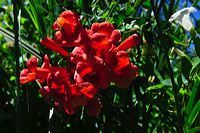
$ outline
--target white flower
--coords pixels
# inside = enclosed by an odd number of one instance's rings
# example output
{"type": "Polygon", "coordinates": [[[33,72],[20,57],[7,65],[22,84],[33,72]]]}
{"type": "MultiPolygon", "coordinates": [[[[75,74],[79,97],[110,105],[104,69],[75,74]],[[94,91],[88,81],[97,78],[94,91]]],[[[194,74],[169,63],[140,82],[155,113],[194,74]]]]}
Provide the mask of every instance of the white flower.
{"type": "Polygon", "coordinates": [[[194,12],[197,10],[193,7],[186,7],[188,8],[184,8],[176,12],[170,17],[169,22],[171,23],[173,21],[177,22],[179,24],[186,30],[190,32],[193,28],[194,27],[191,21],[190,17],[190,13],[194,12]]]}

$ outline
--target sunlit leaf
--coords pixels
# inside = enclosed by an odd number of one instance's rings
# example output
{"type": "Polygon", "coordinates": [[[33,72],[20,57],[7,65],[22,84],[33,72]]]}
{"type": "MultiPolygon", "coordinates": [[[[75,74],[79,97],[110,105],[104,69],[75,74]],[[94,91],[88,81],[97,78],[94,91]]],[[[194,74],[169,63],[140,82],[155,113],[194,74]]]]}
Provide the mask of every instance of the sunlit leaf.
{"type": "Polygon", "coordinates": [[[190,97],[188,103],[186,107],[186,114],[185,119],[186,119],[188,123],[186,124],[191,124],[192,119],[191,121],[192,118],[191,117],[191,112],[193,107],[193,103],[194,104],[197,93],[199,86],[200,82],[199,78],[196,78],[195,82],[194,83],[193,87],[191,91],[190,97]],[[190,118],[190,123],[189,120],[189,116],[190,118]]]}
{"type": "Polygon", "coordinates": [[[193,123],[194,122],[196,118],[199,113],[200,107],[200,100],[199,100],[194,107],[188,119],[188,124],[187,122],[189,129],[193,123]]]}

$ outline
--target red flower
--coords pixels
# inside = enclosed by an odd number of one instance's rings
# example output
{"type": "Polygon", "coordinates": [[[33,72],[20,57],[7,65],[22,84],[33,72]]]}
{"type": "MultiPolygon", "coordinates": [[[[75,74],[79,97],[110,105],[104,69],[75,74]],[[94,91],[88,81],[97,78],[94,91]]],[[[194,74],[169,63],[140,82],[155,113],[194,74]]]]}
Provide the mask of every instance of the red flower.
{"type": "Polygon", "coordinates": [[[96,23],[92,24],[91,29],[92,33],[93,32],[91,36],[90,37],[90,38],[92,42],[91,46],[96,50],[96,55],[100,57],[101,56],[107,53],[110,48],[111,48],[112,44],[116,44],[121,40],[121,36],[119,31],[114,29],[113,25],[107,22],[102,22],[104,23],[96,23]]]}
{"type": "Polygon", "coordinates": [[[37,65],[38,67],[38,60],[36,56],[34,56],[28,60],[26,64],[27,64],[27,67],[30,72],[35,72],[36,70],[37,65]]]}
{"type": "Polygon", "coordinates": [[[57,86],[64,84],[62,85],[66,85],[64,86],[71,84],[70,80],[69,79],[70,75],[69,71],[65,68],[64,67],[60,67],[52,66],[51,68],[51,72],[47,78],[47,84],[49,87],[53,87],[53,85],[59,85],[57,86]]]}
{"type": "Polygon", "coordinates": [[[48,37],[45,37],[45,38],[41,40],[41,44],[54,51],[57,52],[62,55],[66,57],[67,55],[68,57],[68,52],[57,43],[55,41],[48,37]]]}
{"type": "Polygon", "coordinates": [[[133,34],[133,35],[129,37],[124,41],[117,47],[117,51],[121,51],[126,50],[129,48],[131,48],[137,45],[138,43],[139,45],[140,40],[140,36],[137,34],[133,34]]]}
{"type": "Polygon", "coordinates": [[[20,84],[25,84],[30,82],[36,79],[36,73],[34,72],[29,72],[29,70],[27,69],[23,69],[20,74],[20,84]]]}
{"type": "Polygon", "coordinates": [[[74,79],[76,83],[87,82],[93,83],[97,90],[98,90],[101,88],[107,88],[111,82],[110,75],[106,68],[105,69],[105,64],[103,59],[95,55],[91,48],[88,51],[88,49],[84,47],[76,47],[72,53],[73,61],[74,62],[76,63],[76,71],[74,75],[74,79]]]}
{"type": "MultiPolygon", "coordinates": [[[[69,80],[68,73],[67,69],[65,68],[57,67],[53,66],[51,67],[51,71],[48,75],[47,80],[47,85],[49,86],[46,86],[40,89],[40,91],[39,91],[44,98],[48,101],[52,101],[54,105],[57,109],[61,109],[65,110],[67,102],[69,101],[69,98],[66,91],[69,87],[71,83],[69,80]]],[[[72,114],[73,112],[68,111],[67,113],[72,114]]]]}
{"type": "Polygon", "coordinates": [[[57,30],[56,34],[55,32],[55,37],[56,41],[58,41],[60,45],[64,46],[65,47],[71,47],[78,46],[79,44],[77,40],[81,31],[85,29],[81,25],[78,14],[69,10],[66,11],[62,12],[54,23],[52,27],[55,30],[57,30]]]}
{"type": "Polygon", "coordinates": [[[73,51],[71,53],[71,61],[75,63],[79,62],[80,61],[86,61],[88,57],[88,56],[84,49],[86,48],[83,47],[75,47],[73,51]]]}
{"type": "Polygon", "coordinates": [[[45,68],[41,68],[37,67],[38,63],[38,59],[34,56],[27,61],[27,65],[28,69],[23,69],[20,74],[20,83],[23,84],[31,82],[33,80],[38,79],[42,80],[46,79],[48,75],[50,72],[50,70],[45,68]]]}
{"type": "Polygon", "coordinates": [[[114,72],[113,73],[113,82],[116,83],[117,86],[121,88],[125,88],[129,87],[130,83],[131,85],[132,80],[136,78],[138,75],[138,67],[134,65],[132,63],[128,65],[124,68],[118,71],[114,72]]]}
{"type": "Polygon", "coordinates": [[[91,27],[91,31],[94,33],[91,35],[91,39],[93,42],[94,43],[98,45],[109,45],[118,43],[121,39],[121,37],[120,32],[113,27],[113,25],[107,22],[104,22],[100,23],[93,23],[91,27]]]}
{"type": "MultiPolygon", "coordinates": [[[[67,105],[63,108],[65,108],[66,113],[71,115],[72,114],[76,112],[80,106],[85,106],[86,110],[89,115],[98,115],[101,111],[101,105],[100,101],[97,97],[93,96],[93,94],[91,95],[92,97],[84,95],[85,93],[86,91],[88,94],[88,89],[91,90],[93,90],[93,85],[89,83],[85,83],[77,85],[73,85],[69,87],[68,92],[67,94],[71,94],[71,96],[68,95],[67,100],[68,98],[68,100],[65,105],[67,105]],[[83,93],[84,91],[84,94],[83,93]]],[[[90,90],[89,92],[91,92],[90,90]]]]}
{"type": "Polygon", "coordinates": [[[65,35],[72,35],[76,34],[79,29],[77,29],[81,27],[81,25],[79,20],[79,16],[76,13],[69,10],[62,12],[59,16],[56,21],[53,25],[52,28],[55,30],[60,30],[60,28],[63,28],[65,33],[67,34],[65,35]]]}
{"type": "Polygon", "coordinates": [[[53,66],[51,65],[47,55],[45,55],[43,63],[41,67],[38,67],[38,59],[34,56],[27,61],[27,69],[22,70],[20,77],[20,83],[24,84],[37,79],[42,83],[47,82],[47,86],[42,87],[39,92],[48,102],[52,102],[56,108],[64,110],[67,114],[71,115],[77,112],[80,108],[80,106],[84,106],[88,115],[98,115],[101,111],[101,101],[95,96],[101,88],[106,89],[112,81],[121,88],[125,88],[129,86],[131,82],[138,74],[138,70],[137,66],[133,65],[130,60],[128,54],[125,50],[129,48],[133,47],[139,43],[140,39],[139,35],[134,34],[117,46],[121,39],[120,32],[113,27],[113,25],[107,22],[97,23],[92,24],[91,29],[87,30],[81,26],[79,15],[69,10],[61,13],[53,25],[52,28],[56,30],[54,39],[47,37],[41,40],[41,44],[65,57],[70,56],[70,60],[67,60],[68,68],[53,66]],[[69,47],[75,47],[73,51],[68,55],[68,51],[64,49],[69,47]]]}
{"type": "Polygon", "coordinates": [[[108,70],[109,69],[111,72],[112,78],[111,78],[114,83],[121,88],[127,88],[130,84],[133,79],[138,75],[138,70],[137,66],[136,66],[131,63],[127,52],[123,51],[117,51],[115,46],[113,46],[107,54],[106,57],[105,62],[108,70]]]}
{"type": "Polygon", "coordinates": [[[104,89],[108,87],[111,81],[109,72],[107,72],[105,68],[102,66],[103,67],[97,66],[97,68],[94,68],[85,63],[81,62],[80,61],[77,65],[76,71],[74,75],[74,79],[77,84],[84,82],[88,82],[92,83],[95,87],[96,91],[98,92],[100,88],[104,88],[104,89]]]}
{"type": "Polygon", "coordinates": [[[60,46],[65,47],[72,47],[79,46],[78,36],[71,38],[73,37],[69,38],[70,36],[65,34],[65,33],[62,29],[60,30],[55,32],[55,36],[54,34],[55,40],[58,44],[59,43],[60,46]]]}
{"type": "Polygon", "coordinates": [[[66,113],[71,115],[72,114],[76,112],[80,106],[84,106],[87,102],[89,99],[93,98],[93,97],[96,93],[97,92],[95,88],[92,84],[88,82],[84,82],[77,84],[72,84],[69,80],[69,71],[65,68],[58,67],[52,66],[51,69],[51,73],[48,74],[47,81],[47,86],[40,89],[40,92],[44,98],[45,98],[48,102],[50,98],[53,100],[54,106],[58,108],[58,109],[62,109],[65,110],[66,113]]]}

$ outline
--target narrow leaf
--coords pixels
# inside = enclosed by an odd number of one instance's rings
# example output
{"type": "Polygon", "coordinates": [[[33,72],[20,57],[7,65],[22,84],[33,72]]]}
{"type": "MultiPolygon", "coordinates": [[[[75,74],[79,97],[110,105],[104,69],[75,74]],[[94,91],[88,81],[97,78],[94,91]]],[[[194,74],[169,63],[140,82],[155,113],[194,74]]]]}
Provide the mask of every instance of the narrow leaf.
{"type": "Polygon", "coordinates": [[[199,78],[196,78],[195,82],[193,86],[189,100],[186,108],[186,121],[190,121],[188,119],[190,114],[191,114],[192,109],[193,105],[197,92],[198,88],[199,88],[199,84],[200,84],[199,78]]]}
{"type": "Polygon", "coordinates": [[[195,120],[199,112],[200,108],[200,101],[199,99],[197,103],[194,107],[194,108],[191,113],[188,120],[188,127],[190,128],[193,123],[195,120]]]}
{"type": "Polygon", "coordinates": [[[156,84],[158,85],[151,86],[147,88],[148,91],[152,90],[161,89],[165,86],[162,84],[156,84]]]}
{"type": "MultiPolygon", "coordinates": [[[[28,43],[28,42],[22,39],[19,40],[20,47],[21,47],[31,54],[36,56],[38,59],[42,60],[42,59],[41,55],[39,51],[29,44],[28,43]]],[[[8,39],[13,42],[14,42],[15,38],[14,40],[14,34],[11,32],[1,27],[0,28],[0,34],[1,34],[8,39]]]]}
{"type": "Polygon", "coordinates": [[[199,133],[200,131],[200,127],[195,127],[193,128],[188,130],[187,133],[199,133]]]}

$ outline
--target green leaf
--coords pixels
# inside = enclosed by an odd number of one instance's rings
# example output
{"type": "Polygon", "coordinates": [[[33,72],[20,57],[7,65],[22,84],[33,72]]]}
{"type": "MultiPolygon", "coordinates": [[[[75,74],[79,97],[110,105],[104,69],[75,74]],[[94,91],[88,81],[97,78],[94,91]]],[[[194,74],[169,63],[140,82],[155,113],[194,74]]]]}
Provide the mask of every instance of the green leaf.
{"type": "Polygon", "coordinates": [[[169,35],[172,39],[174,43],[174,44],[181,45],[185,47],[186,47],[190,44],[187,43],[184,43],[183,40],[182,40],[178,38],[177,37],[177,36],[170,33],[169,34],[169,35]]]}
{"type": "Polygon", "coordinates": [[[40,30],[38,26],[37,21],[36,21],[34,16],[31,11],[28,7],[25,7],[26,10],[30,16],[35,26],[38,31],[40,30]]]}
{"type": "Polygon", "coordinates": [[[142,0],[136,0],[134,3],[133,9],[134,8],[135,8],[139,6],[142,0]]]}
{"type": "Polygon", "coordinates": [[[195,0],[192,5],[194,7],[196,7],[198,5],[199,1],[200,0],[195,0]]]}
{"type": "Polygon", "coordinates": [[[162,84],[166,86],[172,86],[171,79],[166,79],[160,82],[162,83],[162,84]]]}
{"type": "Polygon", "coordinates": [[[151,1],[147,0],[143,2],[142,5],[142,6],[146,8],[150,8],[151,6],[150,2],[151,1]]]}
{"type": "Polygon", "coordinates": [[[109,10],[106,11],[102,14],[101,18],[105,19],[108,15],[109,14],[109,10]]]}
{"type": "MultiPolygon", "coordinates": [[[[28,42],[22,39],[19,40],[20,47],[24,48],[25,50],[31,54],[36,56],[38,59],[42,60],[42,58],[39,51],[35,48],[29,44],[28,43],[28,42]]],[[[0,33],[5,37],[11,41],[14,42],[15,41],[14,36],[15,35],[11,32],[5,29],[0,27],[0,33]]]]}
{"type": "Polygon", "coordinates": [[[81,8],[83,7],[83,0],[76,0],[76,3],[80,9],[81,8]]]}
{"type": "Polygon", "coordinates": [[[152,90],[161,89],[165,86],[162,84],[156,84],[158,85],[151,86],[147,88],[148,91],[152,90]]]}
{"type": "Polygon", "coordinates": [[[43,8],[36,9],[38,8],[34,5],[39,5],[37,4],[41,5],[41,2],[39,1],[34,1],[30,0],[30,4],[29,7],[25,7],[26,10],[30,16],[33,22],[41,37],[44,38],[42,37],[46,34],[43,34],[47,32],[44,30],[43,21],[43,17],[39,17],[43,14],[41,12],[43,8]]]}
{"type": "Polygon", "coordinates": [[[126,14],[126,15],[130,15],[134,9],[130,4],[127,4],[125,8],[126,14]]]}
{"type": "Polygon", "coordinates": [[[199,133],[200,131],[200,127],[195,127],[193,128],[188,130],[187,133],[199,133]]]}
{"type": "MultiPolygon", "coordinates": [[[[48,9],[50,12],[49,11],[50,16],[50,22],[52,24],[53,24],[55,20],[53,19],[55,18],[51,17],[52,15],[53,17],[53,6],[55,5],[54,0],[48,0],[48,9]]],[[[46,9],[42,8],[39,9],[41,9],[45,11],[46,11],[46,9]]],[[[36,4],[36,6],[37,6],[37,5],[36,4]]],[[[47,12],[48,12],[48,11],[47,11],[47,12]]]]}
{"type": "Polygon", "coordinates": [[[196,74],[195,73],[199,71],[200,67],[200,58],[198,57],[194,58],[194,60],[192,62],[192,66],[193,66],[190,72],[190,76],[192,77],[196,74]]]}
{"type": "Polygon", "coordinates": [[[187,58],[186,57],[182,57],[181,61],[182,69],[182,74],[187,78],[185,79],[189,79],[190,73],[191,68],[192,70],[192,65],[191,61],[187,58]]]}
{"type": "Polygon", "coordinates": [[[194,107],[194,108],[191,113],[188,120],[188,127],[190,128],[193,123],[195,120],[199,112],[200,108],[200,101],[199,99],[197,103],[194,107]]]}
{"type": "Polygon", "coordinates": [[[159,82],[163,81],[163,79],[161,75],[158,70],[154,68],[154,72],[159,80],[161,81],[159,82]]]}
{"type": "MultiPolygon", "coordinates": [[[[186,117],[185,115],[186,121],[189,121],[189,117],[191,113],[193,106],[194,101],[197,93],[197,91],[199,87],[200,82],[199,78],[196,78],[196,79],[193,86],[189,100],[186,108],[186,117]]],[[[188,123],[189,125],[189,122],[188,123]]]]}

